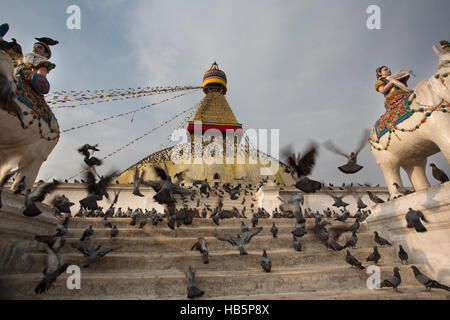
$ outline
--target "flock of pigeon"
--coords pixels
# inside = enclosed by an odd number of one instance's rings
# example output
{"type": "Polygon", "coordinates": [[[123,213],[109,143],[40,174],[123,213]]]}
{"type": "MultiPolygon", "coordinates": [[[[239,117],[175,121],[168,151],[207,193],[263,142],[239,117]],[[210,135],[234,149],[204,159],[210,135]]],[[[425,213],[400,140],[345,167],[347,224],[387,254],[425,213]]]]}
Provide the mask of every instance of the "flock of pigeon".
{"type": "MultiPolygon", "coordinates": [[[[120,208],[115,213],[115,208],[120,192],[115,193],[110,206],[104,213],[97,202],[105,198],[110,199],[107,189],[118,175],[118,171],[113,171],[104,176],[99,176],[95,168],[103,163],[89,152],[99,151],[98,145],[92,146],[87,144],[77,150],[84,156],[84,162],[87,166],[83,182],[86,186],[87,196],[80,200],[80,209],[74,217],[104,217],[103,225],[109,229],[112,240],[119,235],[119,229],[109,221],[107,217],[120,217],[131,218],[130,225],[136,225],[139,218],[139,228],[143,228],[149,219],[154,226],[166,219],[168,225],[171,229],[192,223],[193,218],[200,218],[199,210],[189,209],[186,205],[180,209],[175,208],[178,201],[188,202],[187,197],[194,202],[197,197],[197,208],[201,197],[209,198],[211,193],[217,194],[218,202],[215,208],[205,205],[201,213],[202,218],[210,217],[216,225],[220,225],[220,220],[228,218],[245,218],[245,206],[241,212],[235,207],[231,210],[224,210],[222,200],[226,191],[232,200],[238,200],[242,193],[253,197],[253,192],[248,193],[247,189],[252,189],[252,184],[242,188],[241,183],[234,187],[227,183],[221,186],[216,182],[212,188],[206,180],[194,180],[192,187],[184,188],[180,184],[184,179],[184,171],[176,174],[173,181],[166,168],[154,167],[158,180],[145,180],[145,172],[135,171],[133,195],[143,197],[139,189],[141,185],[151,187],[156,193],[153,197],[155,201],[165,206],[164,214],[153,211],[129,208],[125,213],[120,208]]],[[[321,189],[334,200],[333,207],[342,208],[339,214],[329,208],[321,214],[308,208],[302,212],[301,206],[304,202],[303,194],[299,193],[286,200],[280,197],[280,212],[276,209],[272,214],[272,218],[290,217],[295,219],[292,247],[297,251],[302,251],[302,246],[298,239],[306,234],[306,218],[315,219],[314,233],[319,241],[329,250],[339,251],[346,249],[345,261],[353,267],[364,269],[361,263],[346,248],[355,248],[358,240],[357,233],[361,222],[370,215],[370,210],[364,211],[367,206],[358,196],[353,195],[357,201],[358,211],[352,216],[357,219],[350,227],[330,226],[323,218],[333,218],[337,221],[345,222],[351,215],[345,208],[349,205],[342,200],[344,196],[352,194],[349,190],[339,197],[328,193],[324,184],[307,177],[313,169],[317,153],[317,147],[313,143],[302,156],[296,155],[288,148],[283,153],[290,168],[289,172],[295,180],[295,187],[305,193],[310,193],[321,189]],[[343,246],[338,242],[340,235],[350,231],[352,235],[343,246]]],[[[59,252],[64,245],[71,214],[70,207],[74,205],[66,196],[55,196],[51,203],[55,214],[63,218],[62,225],[58,227],[54,235],[36,235],[35,239],[45,244],[47,257],[42,279],[35,289],[36,294],[43,293],[51,287],[61,273],[65,272],[69,264],[62,261],[59,252]]],[[[271,216],[265,209],[261,208],[255,213],[252,208],[252,226],[250,230],[242,221],[240,234],[232,234],[216,235],[216,239],[227,242],[236,247],[241,255],[247,254],[244,247],[263,229],[257,226],[259,218],[267,218],[271,216]]],[[[60,181],[54,180],[50,183],[41,183],[32,191],[26,189],[23,214],[29,217],[35,217],[42,212],[35,203],[41,202],[58,187],[60,181]]],[[[105,248],[84,241],[93,236],[94,232],[91,224],[83,233],[79,243],[72,243],[72,247],[80,252],[87,260],[84,268],[121,247],[105,248]]],[[[329,141],[325,145],[328,149],[345,156],[349,162],[338,169],[348,174],[357,172],[363,168],[356,161],[367,135],[366,131],[357,149],[347,156],[329,141]]],[[[422,212],[410,208],[405,217],[409,228],[414,228],[418,233],[427,231],[421,221],[428,222],[422,212]]],[[[185,272],[188,294],[188,298],[200,297],[205,293],[195,285],[195,269],[190,265],[185,272]]],[[[429,290],[435,288],[450,290],[447,286],[442,285],[422,274],[415,266],[411,266],[417,280],[429,290]]],[[[200,237],[190,250],[199,250],[204,264],[208,264],[208,245],[205,238],[200,237]]],[[[395,267],[393,276],[383,281],[382,287],[392,287],[396,291],[401,282],[399,269],[395,267]]],[[[261,267],[266,272],[271,272],[272,262],[265,248],[261,260],[261,267]]],[[[448,181],[448,177],[432,163],[433,175],[442,182],[448,181]]],[[[376,246],[366,260],[377,264],[381,257],[376,246]]],[[[391,245],[387,240],[382,238],[375,232],[375,242],[381,246],[391,245]]],[[[1,206],[1,191],[4,185],[16,172],[11,172],[0,183],[0,208],[1,206]]],[[[399,256],[402,262],[408,260],[408,255],[400,245],[399,256]]],[[[370,199],[375,203],[385,202],[367,190],[370,199]]],[[[276,239],[278,230],[274,221],[270,232],[276,239]]],[[[20,182],[15,192],[20,195],[24,190],[24,183],[20,182]]],[[[397,186],[400,193],[405,194],[410,191],[397,186]]],[[[258,188],[269,179],[262,179],[258,188]]],[[[245,195],[241,203],[245,203],[245,195]]]]}

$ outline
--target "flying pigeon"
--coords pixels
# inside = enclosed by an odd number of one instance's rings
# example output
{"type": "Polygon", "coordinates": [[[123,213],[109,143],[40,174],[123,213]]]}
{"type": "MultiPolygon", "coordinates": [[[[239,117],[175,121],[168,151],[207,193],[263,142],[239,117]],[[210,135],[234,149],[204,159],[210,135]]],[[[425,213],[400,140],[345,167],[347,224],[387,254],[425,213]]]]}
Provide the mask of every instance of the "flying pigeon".
{"type": "Polygon", "coordinates": [[[69,263],[62,263],[60,256],[51,249],[46,246],[47,255],[45,263],[45,267],[43,273],[44,276],[34,290],[35,294],[40,294],[44,293],[52,287],[53,287],[56,280],[62,273],[64,273],[69,265],[69,263]]]}
{"type": "Polygon", "coordinates": [[[89,267],[89,265],[95,262],[100,258],[105,256],[105,255],[114,251],[120,249],[120,247],[112,248],[102,248],[102,246],[100,245],[88,256],[88,260],[87,263],[82,267],[85,268],[89,267]]]}
{"type": "Polygon", "coordinates": [[[142,182],[143,184],[144,179],[145,171],[142,171],[141,175],[139,175],[139,170],[137,167],[134,174],[134,180],[133,182],[134,186],[132,194],[140,197],[144,197],[144,195],[140,192],[139,187],[142,182]]]}
{"type": "Polygon", "coordinates": [[[357,164],[357,157],[359,153],[366,144],[369,136],[370,130],[364,130],[359,143],[354,151],[349,155],[343,152],[329,140],[323,144],[328,150],[337,154],[345,157],[349,161],[345,164],[337,168],[342,172],[348,174],[353,174],[361,170],[364,167],[357,164]]]}
{"type": "Polygon", "coordinates": [[[25,196],[25,207],[23,211],[24,216],[33,217],[37,216],[43,212],[36,206],[36,202],[41,202],[45,199],[46,195],[50,193],[55,190],[58,186],[60,182],[53,182],[49,183],[41,184],[32,191],[29,188],[25,196]]]}
{"type": "Polygon", "coordinates": [[[251,239],[263,229],[262,227],[257,227],[242,234],[242,237],[240,234],[234,235],[229,234],[221,235],[216,235],[217,240],[226,241],[230,243],[230,244],[234,246],[238,246],[239,251],[241,256],[242,255],[246,255],[248,254],[245,250],[243,246],[251,241],[251,239]]]}
{"type": "Polygon", "coordinates": [[[300,190],[306,193],[312,193],[322,188],[322,184],[319,182],[308,178],[307,176],[310,175],[314,166],[316,161],[317,151],[317,147],[315,143],[312,143],[306,150],[301,158],[299,153],[297,156],[290,147],[285,148],[282,153],[283,157],[287,159],[286,162],[291,168],[291,176],[295,179],[296,183],[295,186],[300,190]]]}

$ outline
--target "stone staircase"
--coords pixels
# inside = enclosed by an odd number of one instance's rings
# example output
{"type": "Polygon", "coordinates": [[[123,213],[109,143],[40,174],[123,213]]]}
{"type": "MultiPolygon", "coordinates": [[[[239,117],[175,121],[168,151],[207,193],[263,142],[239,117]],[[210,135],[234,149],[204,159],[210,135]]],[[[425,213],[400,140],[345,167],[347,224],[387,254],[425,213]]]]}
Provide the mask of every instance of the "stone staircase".
{"type": "MultiPolygon", "coordinates": [[[[95,232],[89,242],[107,247],[121,247],[117,251],[110,253],[87,268],[81,268],[81,289],[68,290],[66,283],[69,274],[63,273],[56,282],[56,286],[43,295],[34,295],[34,289],[40,280],[46,254],[35,249],[22,256],[17,268],[12,273],[0,275],[0,281],[7,292],[3,292],[3,296],[14,299],[186,299],[186,282],[183,270],[190,264],[196,267],[196,284],[206,293],[199,299],[235,299],[239,300],[266,299],[450,299],[450,292],[433,289],[431,293],[421,292],[424,288],[415,279],[409,265],[401,265],[396,253],[398,248],[389,247],[379,248],[380,256],[381,279],[391,275],[394,266],[399,266],[402,278],[401,293],[395,293],[389,288],[374,290],[367,289],[366,282],[369,276],[366,271],[352,268],[344,261],[345,251],[336,252],[327,250],[313,235],[314,219],[307,219],[307,235],[299,239],[304,252],[297,252],[292,247],[292,233],[295,219],[259,219],[259,225],[264,228],[246,247],[248,256],[240,256],[237,248],[215,238],[215,234],[240,233],[241,220],[251,228],[251,220],[232,218],[219,221],[221,226],[216,226],[211,219],[196,218],[191,225],[184,225],[174,230],[169,229],[166,221],[154,228],[150,222],[142,229],[129,225],[130,218],[109,218],[120,230],[118,238],[110,239],[109,230],[103,227],[101,218],[73,218],[70,222],[65,246],[60,254],[66,262],[82,267],[87,259],[69,245],[78,241],[86,226],[92,225],[95,232]],[[209,251],[209,264],[203,264],[200,253],[189,249],[201,235],[207,240],[209,251]],[[263,248],[267,249],[273,265],[270,273],[264,272],[259,263],[263,248]],[[273,221],[279,229],[278,237],[273,239],[270,229],[273,221]]],[[[360,229],[357,248],[349,251],[367,266],[365,259],[372,252],[374,244],[373,234],[360,229]]],[[[334,225],[351,225],[355,220],[350,217],[346,223],[330,220],[334,225]]],[[[339,241],[342,245],[352,235],[348,232],[342,235],[339,241]]]]}

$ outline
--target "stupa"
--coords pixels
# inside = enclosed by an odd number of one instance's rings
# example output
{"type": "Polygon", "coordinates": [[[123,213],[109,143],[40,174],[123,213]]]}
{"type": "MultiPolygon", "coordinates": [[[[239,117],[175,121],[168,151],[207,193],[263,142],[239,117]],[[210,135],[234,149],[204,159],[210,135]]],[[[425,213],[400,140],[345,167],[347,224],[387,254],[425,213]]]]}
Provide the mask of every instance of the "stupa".
{"type": "Polygon", "coordinates": [[[204,73],[202,88],[205,95],[193,119],[189,121],[186,129],[188,139],[187,143],[174,146],[153,153],[123,171],[117,179],[120,184],[127,184],[133,182],[135,170],[146,171],[146,179],[156,178],[152,166],[166,167],[171,177],[184,170],[186,181],[198,180],[219,181],[223,183],[241,183],[242,185],[259,183],[263,179],[267,179],[273,183],[277,182],[281,185],[292,185],[294,182],[285,165],[278,160],[242,142],[243,133],[243,126],[237,120],[225,97],[228,87],[226,73],[219,69],[218,65],[215,61],[209,70],[204,73]],[[173,155],[178,152],[185,157],[190,157],[191,161],[173,161],[173,155]],[[233,152],[228,154],[227,145],[232,146],[233,152]],[[231,133],[233,137],[228,140],[224,138],[231,133]],[[218,156],[221,143],[223,154],[218,156]]]}

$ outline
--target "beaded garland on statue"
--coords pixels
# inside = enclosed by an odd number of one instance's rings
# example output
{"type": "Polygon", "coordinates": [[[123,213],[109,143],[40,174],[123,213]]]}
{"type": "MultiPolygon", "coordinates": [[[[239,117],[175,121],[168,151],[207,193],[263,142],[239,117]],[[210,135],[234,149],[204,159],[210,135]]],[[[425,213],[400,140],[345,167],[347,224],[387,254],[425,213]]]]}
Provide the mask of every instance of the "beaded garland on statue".
{"type": "Polygon", "coordinates": [[[393,134],[400,140],[401,140],[395,131],[408,132],[413,132],[420,128],[420,126],[426,122],[427,118],[431,116],[433,112],[438,111],[445,113],[449,112],[450,108],[450,103],[442,99],[442,103],[435,107],[424,107],[417,109],[410,109],[410,105],[412,104],[412,100],[406,103],[408,112],[401,115],[401,113],[397,114],[395,109],[392,109],[384,114],[376,123],[374,127],[375,132],[377,136],[377,140],[375,141],[369,137],[369,142],[372,148],[379,151],[383,151],[387,150],[390,144],[391,140],[391,135],[393,134]],[[404,120],[408,118],[416,112],[424,113],[423,117],[418,124],[411,128],[401,128],[396,126],[404,120]],[[388,137],[387,142],[385,147],[380,147],[375,145],[374,142],[378,144],[380,143],[380,138],[388,131],[388,137]],[[392,118],[388,118],[390,114],[392,118]],[[396,119],[395,122],[391,120],[396,119]],[[393,112],[393,116],[392,116],[391,111],[393,112]],[[381,127],[382,131],[380,133],[381,127]],[[383,119],[383,122],[380,121],[383,119]]]}
{"type": "Polygon", "coordinates": [[[16,77],[17,81],[17,85],[16,96],[19,101],[29,108],[29,111],[23,111],[23,115],[25,116],[25,130],[31,126],[36,122],[39,129],[40,134],[42,139],[49,140],[55,140],[59,138],[59,130],[51,128],[51,122],[54,116],[46,102],[43,95],[40,94],[35,91],[31,84],[30,85],[27,81],[23,81],[20,77],[16,77]],[[42,125],[41,120],[46,122],[50,130],[50,132],[54,135],[50,136],[44,136],[42,130],[42,125]]]}

